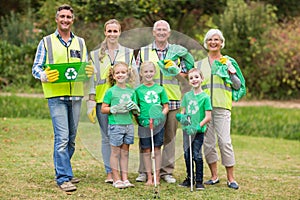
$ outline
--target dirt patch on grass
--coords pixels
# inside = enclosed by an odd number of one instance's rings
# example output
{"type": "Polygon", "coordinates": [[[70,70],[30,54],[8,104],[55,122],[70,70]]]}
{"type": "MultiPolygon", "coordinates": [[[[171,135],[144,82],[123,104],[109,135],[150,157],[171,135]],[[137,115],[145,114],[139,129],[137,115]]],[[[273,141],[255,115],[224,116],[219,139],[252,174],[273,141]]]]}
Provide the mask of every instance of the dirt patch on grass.
{"type": "Polygon", "coordinates": [[[300,98],[299,100],[281,101],[262,100],[258,101],[245,101],[233,102],[233,106],[269,106],[283,108],[291,108],[300,109],[300,98]]]}

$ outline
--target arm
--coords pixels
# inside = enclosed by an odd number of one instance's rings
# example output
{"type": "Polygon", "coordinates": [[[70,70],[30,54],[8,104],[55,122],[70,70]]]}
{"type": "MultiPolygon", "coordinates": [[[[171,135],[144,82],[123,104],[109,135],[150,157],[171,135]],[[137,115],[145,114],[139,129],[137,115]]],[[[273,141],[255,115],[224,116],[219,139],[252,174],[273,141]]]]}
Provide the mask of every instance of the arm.
{"type": "Polygon", "coordinates": [[[103,103],[102,102],[101,112],[104,114],[110,114],[110,109],[109,104],[103,103]]]}
{"type": "Polygon", "coordinates": [[[169,107],[167,102],[166,104],[163,104],[162,114],[163,113],[165,115],[167,115],[169,111],[169,107]]]}
{"type": "Polygon", "coordinates": [[[206,112],[205,110],[205,117],[200,123],[200,127],[202,127],[206,124],[211,121],[211,110],[207,110],[206,112]]]}
{"type": "Polygon", "coordinates": [[[32,68],[32,74],[34,78],[38,79],[43,80],[44,77],[45,79],[45,75],[43,67],[46,61],[46,53],[47,53],[46,49],[44,45],[44,41],[42,40],[41,40],[37,48],[37,49],[34,61],[32,68]]]}

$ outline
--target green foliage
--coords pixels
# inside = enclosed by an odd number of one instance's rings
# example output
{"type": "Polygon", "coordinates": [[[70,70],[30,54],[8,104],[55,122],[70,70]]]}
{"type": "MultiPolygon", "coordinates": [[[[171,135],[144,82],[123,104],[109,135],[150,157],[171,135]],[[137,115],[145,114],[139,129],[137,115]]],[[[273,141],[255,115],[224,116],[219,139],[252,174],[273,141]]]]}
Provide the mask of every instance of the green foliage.
{"type": "Polygon", "coordinates": [[[259,66],[254,65],[255,57],[261,55],[263,46],[267,44],[267,41],[262,38],[263,34],[275,25],[276,23],[275,7],[269,5],[265,5],[261,3],[256,3],[252,2],[248,5],[242,0],[235,1],[229,0],[225,12],[216,19],[216,23],[222,31],[226,40],[225,45],[225,49],[223,50],[223,54],[227,54],[235,58],[239,64],[245,77],[248,90],[248,96],[256,97],[260,97],[260,88],[255,87],[256,83],[265,84],[263,80],[258,80],[257,77],[260,76],[260,71],[259,66]],[[255,41],[255,45],[253,45],[253,41],[255,41]]]}
{"type": "MultiPolygon", "coordinates": [[[[262,40],[268,42],[263,47],[260,53],[253,56],[252,62],[259,68],[260,72],[256,77],[253,87],[259,89],[257,92],[260,92],[260,96],[265,98],[280,99],[289,99],[293,98],[295,99],[300,97],[300,54],[299,56],[300,48],[299,44],[300,40],[299,36],[300,30],[299,24],[300,22],[300,18],[295,18],[294,20],[284,24],[283,23],[279,26],[275,26],[262,34],[262,40]]],[[[257,46],[256,41],[253,41],[252,46],[257,46]]]]}
{"type": "Polygon", "coordinates": [[[17,118],[24,117],[28,117],[40,119],[50,119],[49,109],[48,108],[47,102],[48,101],[43,98],[36,98],[12,96],[0,96],[0,107],[6,109],[2,109],[0,116],[0,117],[17,118]]]}
{"type": "Polygon", "coordinates": [[[236,134],[247,135],[252,136],[280,138],[295,140],[300,141],[300,127],[299,123],[300,115],[299,109],[290,109],[269,107],[265,106],[259,107],[234,107],[232,111],[232,128],[231,133],[236,134]]]}

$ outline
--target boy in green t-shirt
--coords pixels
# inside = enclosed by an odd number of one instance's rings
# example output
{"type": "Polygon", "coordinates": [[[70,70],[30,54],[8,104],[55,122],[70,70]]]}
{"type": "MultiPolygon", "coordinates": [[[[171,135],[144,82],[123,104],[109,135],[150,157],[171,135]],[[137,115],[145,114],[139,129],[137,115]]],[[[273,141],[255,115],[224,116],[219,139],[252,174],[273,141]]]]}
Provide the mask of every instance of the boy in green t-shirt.
{"type": "Polygon", "coordinates": [[[198,69],[194,68],[188,72],[188,76],[189,84],[192,86],[192,90],[186,93],[183,97],[181,104],[181,114],[176,115],[177,120],[182,124],[183,128],[183,137],[184,157],[186,166],[187,178],[178,186],[187,187],[191,187],[191,177],[193,177],[193,186],[196,180],[196,190],[204,190],[203,181],[203,166],[202,151],[202,147],[204,136],[206,129],[206,125],[211,119],[211,112],[212,108],[210,98],[206,93],[202,91],[201,84],[203,80],[203,75],[198,69]],[[192,157],[194,162],[192,162],[192,166],[190,166],[190,156],[189,137],[191,136],[192,157]],[[194,164],[195,166],[195,173],[194,170],[194,164]],[[190,173],[192,168],[192,174],[190,173]],[[194,174],[196,175],[194,179],[194,174]]]}
{"type": "Polygon", "coordinates": [[[143,159],[147,176],[147,180],[146,185],[153,185],[152,169],[151,160],[151,133],[149,127],[150,119],[149,115],[149,111],[153,105],[162,105],[162,112],[160,118],[154,119],[153,125],[154,123],[153,137],[155,157],[155,162],[156,184],[159,184],[160,178],[161,154],[161,146],[163,145],[164,133],[164,119],[168,112],[168,103],[169,101],[165,89],[161,86],[153,82],[153,78],[156,72],[154,62],[147,61],[143,62],[140,68],[140,75],[142,84],[136,89],[137,103],[141,110],[138,120],[139,125],[138,129],[138,133],[140,138],[140,142],[141,152],[143,156],[139,159],[143,159]]]}

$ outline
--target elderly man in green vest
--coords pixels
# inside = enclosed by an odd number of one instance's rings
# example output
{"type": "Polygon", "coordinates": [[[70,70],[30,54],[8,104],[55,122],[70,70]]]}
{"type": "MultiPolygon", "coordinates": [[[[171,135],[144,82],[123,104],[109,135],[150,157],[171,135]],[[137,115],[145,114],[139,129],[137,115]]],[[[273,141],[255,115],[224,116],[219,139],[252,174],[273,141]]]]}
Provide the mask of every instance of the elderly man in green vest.
{"type": "Polygon", "coordinates": [[[87,50],[84,39],[76,36],[71,32],[71,28],[74,21],[74,16],[72,7],[68,5],[64,4],[57,9],[55,20],[57,24],[57,28],[55,32],[43,38],[38,45],[32,69],[32,73],[35,78],[41,80],[45,98],[47,98],[54,131],[54,151],[53,155],[55,171],[55,177],[57,185],[64,191],[68,192],[77,190],[74,184],[79,182],[79,179],[74,177],[71,164],[71,159],[75,150],[75,141],[80,113],[82,97],[84,96],[83,83],[84,79],[79,79],[79,77],[91,77],[94,72],[94,68],[86,63],[88,59],[87,56],[87,50]]]}
{"type": "MultiPolygon", "coordinates": [[[[185,79],[188,70],[185,61],[181,57],[177,58],[175,54],[178,49],[180,45],[170,44],[168,42],[171,32],[170,26],[168,22],[164,20],[159,20],[154,23],[153,30],[153,35],[155,40],[150,44],[146,46],[141,48],[138,56],[137,57],[137,63],[140,64],[145,61],[152,61],[156,66],[156,70],[157,72],[154,77],[154,81],[159,84],[163,86],[167,93],[169,100],[169,113],[167,114],[164,133],[164,140],[162,156],[162,160],[160,174],[162,179],[169,183],[175,183],[176,179],[173,177],[173,173],[175,165],[175,142],[176,134],[178,123],[176,119],[176,115],[179,111],[180,106],[180,102],[182,95],[180,85],[180,81],[185,79]],[[175,66],[181,70],[174,70],[175,72],[177,71],[176,75],[171,75],[166,69],[171,66],[171,67],[175,66]],[[171,54],[178,59],[171,60],[170,63],[171,54]],[[165,69],[161,69],[161,63],[165,64],[165,69]],[[173,48],[173,52],[171,52],[173,48]]],[[[146,181],[146,176],[144,172],[143,162],[140,158],[139,175],[135,181],[142,182],[146,181]]]]}

